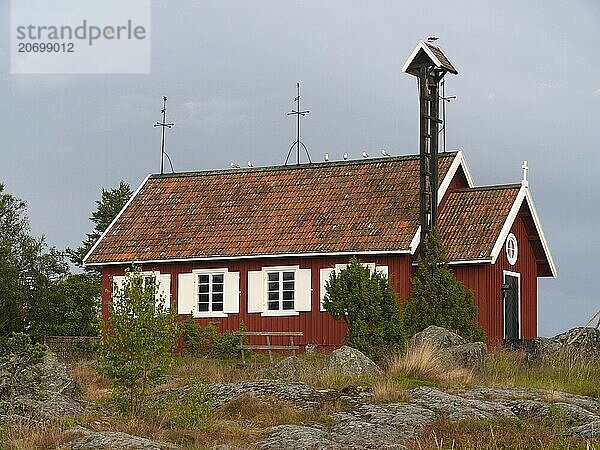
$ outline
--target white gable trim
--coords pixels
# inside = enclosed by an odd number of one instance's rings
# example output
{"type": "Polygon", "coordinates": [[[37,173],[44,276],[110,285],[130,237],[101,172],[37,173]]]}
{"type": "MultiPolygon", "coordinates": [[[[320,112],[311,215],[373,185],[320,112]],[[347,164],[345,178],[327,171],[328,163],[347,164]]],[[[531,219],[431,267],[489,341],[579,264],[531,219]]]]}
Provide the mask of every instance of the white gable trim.
{"type": "Polygon", "coordinates": [[[405,73],[413,60],[421,49],[425,51],[428,56],[432,59],[436,66],[441,67],[443,66],[441,62],[435,55],[427,45],[421,39],[405,63],[401,71],[405,73]]]}
{"type": "Polygon", "coordinates": [[[99,265],[97,264],[87,264],[86,261],[90,255],[95,249],[103,239],[105,236],[127,208],[140,191],[143,186],[144,186],[151,175],[152,174],[148,174],[140,185],[113,220],[102,234],[100,237],[85,256],[82,262],[84,267],[86,266],[99,265]]]}
{"type": "MultiPolygon", "coordinates": [[[[466,160],[462,151],[458,151],[447,173],[438,188],[438,205],[441,203],[449,187],[452,180],[456,174],[459,168],[462,168],[468,183],[468,187],[471,188],[475,187],[473,180],[472,175],[468,166],[466,160]]],[[[410,244],[410,253],[414,254],[419,246],[421,227],[419,226],[410,244]]]]}
{"type": "Polygon", "coordinates": [[[524,200],[526,200],[530,209],[536,230],[540,238],[542,246],[550,267],[553,278],[557,278],[557,269],[553,259],[536,209],[529,189],[527,185],[523,184],[514,202],[498,237],[493,247],[490,255],[493,263],[494,265],[504,246],[504,243],[508,236],[524,200]]]}

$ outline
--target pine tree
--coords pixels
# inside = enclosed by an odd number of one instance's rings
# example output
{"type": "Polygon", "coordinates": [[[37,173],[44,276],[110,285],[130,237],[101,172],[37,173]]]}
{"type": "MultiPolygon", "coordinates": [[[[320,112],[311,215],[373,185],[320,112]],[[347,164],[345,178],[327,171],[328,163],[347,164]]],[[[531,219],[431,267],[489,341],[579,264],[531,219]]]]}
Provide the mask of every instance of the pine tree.
{"type": "Polygon", "coordinates": [[[405,338],[401,313],[397,298],[386,276],[377,272],[371,273],[369,269],[360,263],[356,257],[352,257],[348,266],[337,274],[333,271],[326,285],[326,294],[323,301],[324,309],[330,313],[335,320],[344,320],[348,328],[347,344],[360,350],[371,358],[377,358],[391,350],[399,350],[404,346],[405,338]]]}
{"type": "Polygon", "coordinates": [[[446,251],[441,241],[439,230],[434,229],[426,246],[426,257],[419,260],[417,272],[412,279],[411,293],[405,303],[404,310],[405,327],[409,335],[419,332],[430,325],[440,326],[455,332],[466,339],[473,341],[480,341],[484,339],[483,331],[476,322],[477,309],[474,303],[474,296],[472,291],[467,291],[461,283],[457,280],[449,269],[446,251]]]}

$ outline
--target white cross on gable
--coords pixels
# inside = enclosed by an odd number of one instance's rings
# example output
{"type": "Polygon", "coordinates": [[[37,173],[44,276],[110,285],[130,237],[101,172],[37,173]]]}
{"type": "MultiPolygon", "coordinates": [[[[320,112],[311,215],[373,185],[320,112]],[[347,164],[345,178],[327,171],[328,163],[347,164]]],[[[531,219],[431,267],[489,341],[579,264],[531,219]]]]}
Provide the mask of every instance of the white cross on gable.
{"type": "Polygon", "coordinates": [[[528,186],[527,174],[529,169],[527,161],[524,161],[522,166],[523,172],[522,186],[523,185],[528,186]]]}

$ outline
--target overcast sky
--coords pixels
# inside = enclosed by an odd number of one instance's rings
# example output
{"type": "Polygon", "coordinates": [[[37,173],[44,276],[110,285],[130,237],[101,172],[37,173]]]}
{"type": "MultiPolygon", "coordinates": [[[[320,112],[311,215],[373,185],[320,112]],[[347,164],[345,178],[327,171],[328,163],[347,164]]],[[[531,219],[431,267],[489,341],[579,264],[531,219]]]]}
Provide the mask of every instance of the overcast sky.
{"type": "MultiPolygon", "coordinates": [[[[8,31],[0,43],[0,121],[1,151],[0,180],[9,192],[27,201],[32,230],[59,248],[78,245],[92,226],[88,219],[102,188],[114,188],[122,178],[136,188],[146,175],[159,169],[160,132],[151,126],[160,117],[161,95],[168,95],[168,118],[177,123],[167,136],[167,148],[177,171],[228,167],[232,160],[243,166],[250,159],[256,165],[282,164],[294,137],[294,121],[284,114],[292,108],[296,82],[301,81],[303,103],[312,112],[303,122],[303,139],[315,161],[327,154],[339,160],[344,152],[357,159],[364,150],[375,156],[382,148],[395,155],[417,153],[417,101],[415,79],[401,72],[402,65],[419,40],[433,34],[442,38],[437,42],[460,72],[458,76],[447,75],[447,94],[459,97],[447,107],[448,150],[463,149],[477,185],[520,182],[522,160],[529,160],[531,189],[559,271],[558,279],[539,279],[539,335],[550,335],[584,323],[600,308],[598,277],[600,198],[598,133],[600,125],[600,1],[465,1],[461,2],[335,1],[152,1],[152,72],[147,75],[10,75],[8,31]]],[[[0,31],[9,29],[9,0],[0,0],[0,31]]]]}

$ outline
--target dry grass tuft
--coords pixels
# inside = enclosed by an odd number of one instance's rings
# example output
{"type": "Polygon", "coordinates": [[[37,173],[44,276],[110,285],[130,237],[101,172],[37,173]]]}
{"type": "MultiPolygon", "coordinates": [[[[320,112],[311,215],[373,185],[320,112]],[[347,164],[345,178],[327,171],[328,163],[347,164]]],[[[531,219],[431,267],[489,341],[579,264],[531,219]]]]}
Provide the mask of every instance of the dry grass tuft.
{"type": "Polygon", "coordinates": [[[429,343],[425,342],[414,346],[408,346],[403,354],[396,354],[388,360],[386,373],[391,376],[401,376],[412,379],[421,380],[427,380],[431,381],[437,385],[446,386],[467,385],[471,384],[474,375],[472,370],[456,365],[442,359],[439,354],[435,346],[429,343]]]}
{"type": "Polygon", "coordinates": [[[4,434],[6,442],[6,447],[2,447],[2,442],[0,442],[0,448],[5,448],[13,450],[53,449],[65,443],[70,441],[78,436],[64,430],[56,424],[44,421],[36,421],[23,418],[22,420],[14,421],[7,423],[4,427],[4,434]]]}
{"type": "Polygon", "coordinates": [[[372,392],[371,403],[411,402],[411,397],[408,391],[404,389],[395,381],[389,378],[382,378],[374,383],[372,387],[372,392]]]}
{"type": "Polygon", "coordinates": [[[86,401],[93,402],[101,402],[109,397],[111,390],[111,384],[109,380],[99,374],[98,373],[94,366],[86,362],[80,362],[74,364],[69,370],[69,374],[75,381],[80,389],[79,398],[86,401]]]}

